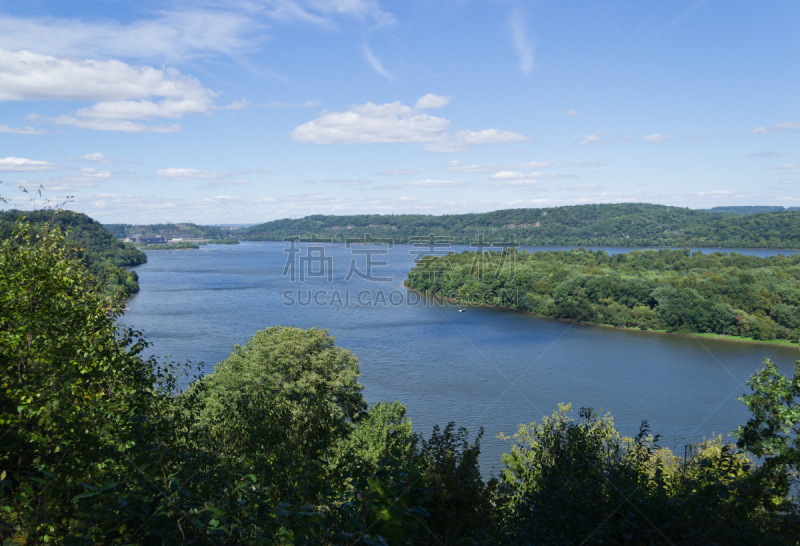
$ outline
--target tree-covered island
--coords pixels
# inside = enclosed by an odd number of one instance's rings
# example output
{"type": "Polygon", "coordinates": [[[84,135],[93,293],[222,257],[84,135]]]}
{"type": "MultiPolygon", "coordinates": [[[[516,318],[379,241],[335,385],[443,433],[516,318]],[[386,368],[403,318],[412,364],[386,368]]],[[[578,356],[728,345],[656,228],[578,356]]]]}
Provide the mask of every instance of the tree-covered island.
{"type": "Polygon", "coordinates": [[[715,334],[762,341],[782,340],[796,342],[800,339],[800,255],[762,257],[718,252],[709,254],[671,249],[635,251],[611,255],[602,250],[538,251],[534,253],[510,248],[500,251],[451,253],[445,256],[424,258],[408,275],[406,287],[466,302],[502,305],[542,316],[623,327],[686,333],[715,334]]]}

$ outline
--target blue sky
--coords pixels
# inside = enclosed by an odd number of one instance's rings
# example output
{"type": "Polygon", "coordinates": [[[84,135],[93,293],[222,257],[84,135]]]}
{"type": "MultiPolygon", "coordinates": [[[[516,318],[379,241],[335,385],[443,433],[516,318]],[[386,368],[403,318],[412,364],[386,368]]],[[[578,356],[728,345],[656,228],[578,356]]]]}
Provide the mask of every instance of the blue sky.
{"type": "Polygon", "coordinates": [[[69,207],[105,222],[151,222],[244,223],[311,214],[415,213],[448,214],[509,208],[634,201],[702,208],[720,205],[800,205],[800,3],[791,0],[757,3],[740,0],[573,1],[547,2],[428,0],[395,3],[361,0],[108,1],[3,3],[0,13],[0,191],[10,207],[30,208],[29,197],[17,188],[44,188],[43,195],[55,204],[72,195],[69,207]]]}

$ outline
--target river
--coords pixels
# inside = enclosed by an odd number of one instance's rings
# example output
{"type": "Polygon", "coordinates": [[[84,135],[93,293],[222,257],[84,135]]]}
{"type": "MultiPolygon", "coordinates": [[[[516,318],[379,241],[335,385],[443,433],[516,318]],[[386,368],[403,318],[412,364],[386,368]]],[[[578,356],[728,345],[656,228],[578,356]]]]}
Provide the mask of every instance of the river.
{"type": "MultiPolygon", "coordinates": [[[[428,435],[434,425],[454,421],[474,434],[484,426],[481,463],[484,476],[499,473],[501,456],[510,446],[495,437],[501,432],[512,435],[520,423],[530,423],[554,412],[560,402],[572,402],[574,410],[588,405],[611,413],[620,432],[635,436],[642,420],[648,420],[652,431],[662,436],[661,443],[682,454],[684,445],[720,433],[724,436],[746,421],[749,413],[737,397],[749,390],[744,383],[768,356],[788,375],[800,354],[797,347],[720,340],[582,325],[535,317],[517,311],[484,307],[457,307],[420,299],[401,285],[418,250],[408,245],[393,246],[386,254],[368,253],[379,246],[312,245],[298,244],[296,253],[285,243],[269,242],[203,246],[200,250],[148,251],[148,263],[137,267],[141,291],[129,300],[129,309],[121,322],[143,331],[158,359],[202,363],[206,374],[230,353],[233,345],[247,342],[256,330],[275,325],[327,328],[339,345],[358,354],[367,402],[399,400],[406,404],[415,431],[428,435]]],[[[739,252],[764,256],[786,251],[734,249],[739,252]]],[[[610,253],[632,250],[607,248],[610,253]]]]}

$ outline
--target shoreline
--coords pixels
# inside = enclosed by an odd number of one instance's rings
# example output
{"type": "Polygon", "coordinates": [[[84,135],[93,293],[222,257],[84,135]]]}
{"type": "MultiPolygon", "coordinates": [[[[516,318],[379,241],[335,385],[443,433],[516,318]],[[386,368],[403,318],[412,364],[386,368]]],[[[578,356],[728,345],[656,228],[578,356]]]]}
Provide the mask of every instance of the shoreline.
{"type": "Polygon", "coordinates": [[[630,327],[620,327],[608,324],[577,321],[569,318],[557,318],[540,315],[512,307],[482,303],[474,303],[442,297],[430,292],[415,289],[403,284],[405,289],[419,294],[433,297],[453,303],[458,303],[467,307],[485,307],[515,312],[538,318],[584,325],[639,332],[646,332],[665,335],[679,336],[691,338],[703,338],[752,344],[781,346],[800,349],[800,343],[795,343],[788,340],[758,340],[751,338],[746,338],[709,333],[686,333],[670,332],[663,330],[645,329],[630,327]]]}
{"type": "MultiPolygon", "coordinates": [[[[557,249],[571,248],[575,249],[583,247],[589,249],[590,247],[595,248],[604,248],[602,247],[648,250],[659,250],[663,249],[680,250],[685,248],[701,250],[726,251],[747,250],[787,251],[796,252],[800,252],[800,247],[795,248],[779,247],[744,247],[740,246],[724,247],[717,246],[705,247],[691,245],[675,246],[622,245],[612,244],[586,244],[584,243],[571,245],[561,244],[550,244],[520,243],[520,247],[547,247],[557,249]]],[[[239,239],[240,242],[249,242],[253,243],[262,242],[278,242],[282,243],[287,242],[282,239],[239,239]]],[[[464,246],[468,246],[475,243],[475,240],[467,242],[450,242],[451,245],[464,246]]],[[[394,246],[413,246],[414,243],[400,243],[395,241],[394,246]]],[[[343,238],[341,241],[332,241],[323,244],[346,244],[343,238]]],[[[368,243],[358,243],[361,244],[370,244],[368,243]]]]}

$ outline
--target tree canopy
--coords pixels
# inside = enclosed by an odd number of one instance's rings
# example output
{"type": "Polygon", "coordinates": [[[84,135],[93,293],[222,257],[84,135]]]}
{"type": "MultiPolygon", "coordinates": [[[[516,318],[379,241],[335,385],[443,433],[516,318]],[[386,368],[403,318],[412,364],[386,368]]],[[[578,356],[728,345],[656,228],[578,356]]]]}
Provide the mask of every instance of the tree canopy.
{"type": "Polygon", "coordinates": [[[410,272],[406,283],[408,287],[463,301],[508,306],[543,316],[618,326],[688,333],[710,333],[762,340],[799,340],[800,336],[800,255],[762,257],[719,252],[709,254],[669,249],[638,251],[610,255],[604,251],[588,251],[582,248],[568,251],[538,251],[466,252],[424,259],[410,272]]]}
{"type": "Polygon", "coordinates": [[[102,278],[109,292],[115,293],[124,298],[139,291],[137,274],[125,268],[142,264],[148,260],[146,254],[131,244],[120,241],[101,224],[82,213],[45,209],[30,211],[9,210],[0,212],[0,241],[12,237],[16,220],[21,216],[32,225],[32,229],[39,232],[43,231],[44,227],[58,228],[66,235],[64,243],[89,269],[95,276],[102,278]]]}
{"type": "Polygon", "coordinates": [[[800,248],[800,211],[785,211],[743,215],[650,204],[625,203],[509,209],[490,212],[436,216],[428,215],[354,215],[347,216],[313,215],[298,219],[276,220],[236,231],[236,236],[244,240],[282,240],[287,237],[312,237],[328,238],[341,242],[348,238],[362,238],[367,234],[374,238],[391,238],[397,243],[409,243],[412,237],[444,236],[451,237],[451,242],[463,244],[477,243],[481,236],[489,243],[508,242],[513,236],[517,242],[527,245],[563,246],[626,246],[758,248],[800,248]]]}
{"type": "Polygon", "coordinates": [[[415,434],[400,402],[366,405],[359,380],[359,361],[323,330],[276,326],[260,330],[205,377],[189,376],[190,370],[142,358],[147,345],[142,336],[119,325],[124,308],[119,299],[100,289],[98,281],[59,231],[20,222],[0,245],[0,539],[5,544],[393,544],[511,544],[636,543],[799,544],[798,503],[789,496],[790,470],[797,467],[796,385],[768,366],[752,380],[753,394],[744,399],[754,413],[739,440],[744,451],[717,438],[691,447],[683,460],[661,446],[644,423],[636,438],[621,437],[609,416],[584,408],[576,419],[564,405],[553,416],[521,427],[511,438],[503,475],[487,482],[481,479],[479,460],[482,430],[473,435],[451,422],[426,437],[415,434]],[[762,466],[746,451],[779,456],[762,466]],[[181,389],[181,379],[194,381],[181,389]]]}

